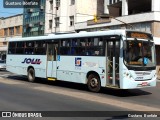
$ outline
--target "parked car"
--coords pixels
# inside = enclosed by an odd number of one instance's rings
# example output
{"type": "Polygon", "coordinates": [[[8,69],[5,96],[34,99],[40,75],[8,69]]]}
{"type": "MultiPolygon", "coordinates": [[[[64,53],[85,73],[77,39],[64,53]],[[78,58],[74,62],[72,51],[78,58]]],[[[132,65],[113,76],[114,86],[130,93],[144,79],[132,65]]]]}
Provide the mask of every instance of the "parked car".
{"type": "Polygon", "coordinates": [[[6,61],[4,60],[0,60],[0,70],[5,70],[6,68],[6,61]]]}

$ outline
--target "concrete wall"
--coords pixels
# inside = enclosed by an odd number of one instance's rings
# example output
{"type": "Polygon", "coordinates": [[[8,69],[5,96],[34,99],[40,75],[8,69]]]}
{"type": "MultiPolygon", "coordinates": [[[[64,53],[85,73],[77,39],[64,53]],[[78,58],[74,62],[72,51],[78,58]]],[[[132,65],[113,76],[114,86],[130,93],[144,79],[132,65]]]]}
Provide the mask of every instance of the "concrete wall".
{"type": "Polygon", "coordinates": [[[156,21],[152,23],[152,34],[156,37],[160,37],[160,21],[156,21]]]}
{"type": "Polygon", "coordinates": [[[18,16],[13,16],[5,18],[1,21],[0,29],[1,28],[7,28],[17,26],[22,26],[23,20],[23,16],[21,15],[16,15],[18,16]]]}
{"type": "Polygon", "coordinates": [[[98,11],[103,11],[103,7],[100,7],[100,6],[104,6],[102,1],[104,1],[103,0],[99,2],[99,8],[97,6],[97,1],[99,0],[75,0],[75,4],[73,5],[71,5],[70,0],[65,0],[65,2],[63,2],[61,1],[60,6],[57,11],[56,8],[56,4],[54,0],[53,3],[53,10],[50,10],[50,4],[49,0],[46,0],[46,6],[49,6],[47,7],[46,8],[46,13],[50,13],[45,15],[45,34],[54,33],[55,31],[55,22],[54,18],[57,16],[58,17],[60,17],[60,25],[57,29],[56,27],[56,32],[66,32],[75,31],[75,26],[70,26],[70,16],[74,16],[74,23],[76,24],[78,22],[84,22],[88,20],[93,19],[93,15],[96,14],[97,14],[98,11]],[[49,29],[49,20],[52,20],[52,29],[49,29]]]}

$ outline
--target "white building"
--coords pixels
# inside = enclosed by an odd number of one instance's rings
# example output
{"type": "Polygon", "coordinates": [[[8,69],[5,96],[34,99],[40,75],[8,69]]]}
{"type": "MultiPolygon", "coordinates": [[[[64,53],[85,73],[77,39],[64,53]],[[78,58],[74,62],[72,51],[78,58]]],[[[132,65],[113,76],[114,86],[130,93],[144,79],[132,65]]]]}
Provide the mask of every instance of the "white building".
{"type": "Polygon", "coordinates": [[[45,25],[45,34],[61,32],[74,32],[75,30],[75,23],[78,23],[85,22],[88,20],[92,19],[94,14],[103,13],[104,11],[104,1],[102,0],[46,0],[45,25]]]}

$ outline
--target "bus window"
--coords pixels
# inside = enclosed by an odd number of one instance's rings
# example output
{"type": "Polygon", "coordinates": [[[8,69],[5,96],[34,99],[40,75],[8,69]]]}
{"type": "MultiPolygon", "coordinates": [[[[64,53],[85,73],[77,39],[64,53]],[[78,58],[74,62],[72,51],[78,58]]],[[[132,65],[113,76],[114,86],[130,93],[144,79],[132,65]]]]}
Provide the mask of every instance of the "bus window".
{"type": "Polygon", "coordinates": [[[98,42],[99,38],[94,38],[94,46],[98,46],[98,42]]]}
{"type": "Polygon", "coordinates": [[[45,41],[36,41],[35,44],[35,54],[40,55],[45,55],[46,53],[46,45],[45,41]]]}
{"type": "Polygon", "coordinates": [[[80,46],[86,46],[86,43],[87,39],[85,38],[81,39],[80,40],[80,46]]]}
{"type": "Polygon", "coordinates": [[[148,41],[140,41],[140,39],[138,44],[136,43],[135,42],[135,41],[128,40],[126,41],[125,41],[127,45],[127,49],[125,50],[124,51],[124,61],[127,66],[133,66],[131,67],[140,66],[155,66],[155,59],[154,59],[155,57],[153,51],[154,51],[153,48],[153,43],[148,43],[148,41]]]}
{"type": "Polygon", "coordinates": [[[64,47],[69,47],[70,45],[70,40],[62,40],[61,42],[61,46],[64,47]]]}
{"type": "Polygon", "coordinates": [[[80,46],[79,45],[79,40],[75,39],[72,39],[72,47],[80,46]]]}
{"type": "Polygon", "coordinates": [[[16,42],[10,42],[9,45],[8,54],[15,54],[16,42]]]}
{"type": "Polygon", "coordinates": [[[34,42],[32,41],[28,41],[30,42],[26,42],[26,47],[31,47],[29,48],[34,47],[34,42]]]}
{"type": "Polygon", "coordinates": [[[89,56],[104,56],[103,48],[99,47],[90,47],[86,49],[86,55],[89,56]]]}
{"type": "Polygon", "coordinates": [[[33,55],[34,53],[34,42],[32,41],[28,41],[30,42],[26,42],[25,48],[26,46],[25,50],[25,54],[28,54],[33,55]]]}
{"type": "Polygon", "coordinates": [[[70,55],[70,47],[60,47],[60,55],[70,55]]]}
{"type": "Polygon", "coordinates": [[[17,42],[16,53],[17,54],[23,54],[24,52],[24,42],[17,42]]]}

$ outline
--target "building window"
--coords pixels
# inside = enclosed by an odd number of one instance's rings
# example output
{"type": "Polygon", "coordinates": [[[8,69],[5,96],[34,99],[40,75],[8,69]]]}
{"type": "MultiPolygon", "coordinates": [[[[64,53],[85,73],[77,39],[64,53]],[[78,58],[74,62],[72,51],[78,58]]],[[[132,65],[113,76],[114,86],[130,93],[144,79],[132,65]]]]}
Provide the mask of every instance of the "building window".
{"type": "Polygon", "coordinates": [[[4,36],[8,36],[8,29],[6,27],[4,30],[4,36]]]}
{"type": "Polygon", "coordinates": [[[9,29],[9,35],[14,35],[14,27],[10,28],[9,29]]]}
{"type": "Polygon", "coordinates": [[[109,0],[109,4],[112,4],[112,0],[109,0]]]}
{"type": "Polygon", "coordinates": [[[3,45],[6,46],[7,44],[7,42],[3,42],[3,45]]]}
{"type": "Polygon", "coordinates": [[[56,0],[56,7],[60,7],[60,0],[56,0]]]}
{"type": "Polygon", "coordinates": [[[59,27],[59,23],[61,23],[59,21],[59,17],[56,17],[55,20],[55,27],[59,27]]]}
{"type": "Polygon", "coordinates": [[[17,26],[16,29],[16,34],[20,34],[20,26],[17,26]]]}
{"type": "Polygon", "coordinates": [[[71,5],[74,5],[75,4],[75,0],[71,0],[71,5]]]}
{"type": "Polygon", "coordinates": [[[52,20],[49,20],[49,29],[52,29],[52,20]]]}
{"type": "Polygon", "coordinates": [[[53,10],[53,1],[50,1],[50,10],[53,10]]]}
{"type": "Polygon", "coordinates": [[[70,16],[70,26],[74,26],[74,16],[70,16]]]}

